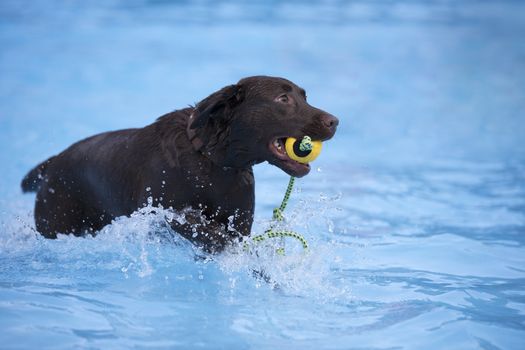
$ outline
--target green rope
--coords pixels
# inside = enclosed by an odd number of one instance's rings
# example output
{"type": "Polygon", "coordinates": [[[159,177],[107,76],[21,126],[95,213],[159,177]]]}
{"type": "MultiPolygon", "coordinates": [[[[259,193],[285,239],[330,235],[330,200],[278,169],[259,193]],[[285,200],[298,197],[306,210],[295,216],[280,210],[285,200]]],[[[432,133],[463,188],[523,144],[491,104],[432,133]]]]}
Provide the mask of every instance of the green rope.
{"type": "Polygon", "coordinates": [[[293,187],[295,182],[295,178],[291,175],[288,185],[283,199],[281,205],[273,210],[273,219],[279,222],[284,220],[283,212],[285,209],[288,203],[289,198],[293,189],[293,187]]]}
{"type": "Polygon", "coordinates": [[[301,235],[293,231],[285,231],[287,230],[281,231],[273,231],[269,230],[265,233],[268,238],[287,237],[291,237],[297,239],[301,244],[304,250],[308,250],[309,247],[307,242],[305,238],[301,235]]]}
{"type": "MultiPolygon", "coordinates": [[[[253,242],[259,243],[267,239],[275,238],[279,238],[290,237],[297,239],[301,244],[304,250],[308,250],[309,246],[305,238],[301,235],[293,231],[286,230],[274,231],[274,225],[272,225],[264,234],[255,236],[252,239],[253,242]]],[[[273,210],[273,218],[276,222],[280,222],[284,220],[283,212],[287,206],[295,181],[295,177],[291,176],[283,199],[281,205],[273,210]]],[[[284,255],[285,253],[284,248],[282,247],[276,250],[277,254],[284,255]]],[[[245,243],[243,248],[248,249],[248,245],[249,244],[245,243]]]]}
{"type": "MultiPolygon", "coordinates": [[[[301,244],[304,250],[307,251],[309,247],[305,238],[301,235],[293,231],[284,230],[276,231],[274,229],[274,225],[272,225],[264,234],[255,236],[251,240],[257,243],[259,243],[269,238],[290,237],[297,239],[301,244]]],[[[281,205],[273,210],[273,220],[280,222],[284,220],[283,212],[287,206],[295,181],[295,177],[291,176],[283,199],[281,205]]],[[[313,146],[310,136],[305,136],[300,144],[300,149],[303,151],[311,150],[313,146]]],[[[284,248],[282,247],[277,249],[277,253],[284,256],[284,248]]],[[[245,242],[244,248],[247,250],[248,246],[245,242]]]]}
{"type": "MultiPolygon", "coordinates": [[[[308,250],[309,246],[305,238],[301,235],[293,231],[286,230],[274,231],[274,225],[272,225],[264,234],[255,236],[251,239],[255,242],[258,243],[270,238],[278,238],[291,237],[297,239],[301,244],[304,250],[308,250]]],[[[295,177],[291,176],[283,199],[281,205],[273,210],[273,218],[276,222],[280,222],[284,220],[283,212],[287,206],[295,181],[295,177]]],[[[277,253],[284,256],[284,248],[282,247],[277,249],[277,253]]],[[[245,243],[245,249],[248,247],[245,243]]]]}

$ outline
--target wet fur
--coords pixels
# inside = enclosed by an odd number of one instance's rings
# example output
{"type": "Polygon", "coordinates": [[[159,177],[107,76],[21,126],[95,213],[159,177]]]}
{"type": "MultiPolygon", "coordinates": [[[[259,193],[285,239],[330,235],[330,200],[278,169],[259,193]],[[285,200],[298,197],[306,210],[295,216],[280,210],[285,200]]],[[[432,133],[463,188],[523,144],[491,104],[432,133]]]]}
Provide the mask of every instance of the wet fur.
{"type": "Polygon", "coordinates": [[[22,181],[23,192],[37,192],[35,207],[35,219],[37,230],[47,238],[56,238],[58,233],[71,233],[75,235],[93,234],[119,216],[128,215],[146,204],[150,196],[154,204],[184,212],[186,223],[172,222],[172,227],[184,237],[211,252],[221,251],[228,243],[250,234],[254,209],[254,180],[252,166],[265,160],[280,167],[289,173],[293,171],[274,158],[267,148],[271,138],[284,135],[298,137],[306,134],[316,139],[327,139],[333,136],[337,119],[307,104],[303,90],[286,79],[267,77],[251,77],[219,90],[192,107],[168,113],[147,127],[102,133],[82,140],[33,168],[22,181]],[[193,122],[190,126],[202,143],[198,150],[189,140],[187,132],[188,120],[193,113],[193,122]],[[285,105],[275,102],[276,95],[287,93],[295,103],[285,105]]]}

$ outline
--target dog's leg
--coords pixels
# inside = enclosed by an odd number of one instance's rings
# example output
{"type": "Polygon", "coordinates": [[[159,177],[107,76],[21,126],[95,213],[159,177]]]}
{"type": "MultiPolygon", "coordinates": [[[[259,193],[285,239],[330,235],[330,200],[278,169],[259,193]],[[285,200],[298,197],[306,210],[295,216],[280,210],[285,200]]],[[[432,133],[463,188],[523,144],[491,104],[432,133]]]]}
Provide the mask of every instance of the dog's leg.
{"type": "Polygon", "coordinates": [[[47,186],[42,186],[37,195],[35,206],[35,222],[37,231],[47,238],[56,238],[58,233],[80,235],[82,235],[86,225],[82,222],[83,210],[73,199],[62,196],[54,192],[54,189],[47,186]]]}
{"type": "Polygon", "coordinates": [[[229,244],[239,239],[241,235],[238,231],[227,225],[229,224],[218,222],[215,217],[212,219],[203,214],[201,210],[190,209],[188,208],[182,211],[183,218],[179,220],[172,220],[171,225],[174,230],[209,253],[216,253],[222,251],[229,244]]]}
{"type": "Polygon", "coordinates": [[[44,237],[55,239],[59,233],[66,234],[72,234],[76,236],[82,236],[86,234],[94,234],[111,221],[111,217],[104,214],[93,209],[87,211],[84,202],[76,197],[78,193],[63,185],[65,181],[51,177],[43,181],[37,193],[34,212],[36,228],[44,237]]]}

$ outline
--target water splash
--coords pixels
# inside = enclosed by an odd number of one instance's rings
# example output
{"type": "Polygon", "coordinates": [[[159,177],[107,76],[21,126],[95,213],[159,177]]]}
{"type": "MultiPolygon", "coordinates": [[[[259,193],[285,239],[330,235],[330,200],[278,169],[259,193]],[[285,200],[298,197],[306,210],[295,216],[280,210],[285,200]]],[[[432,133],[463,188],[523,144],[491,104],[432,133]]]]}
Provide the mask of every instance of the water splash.
{"type": "MultiPolygon", "coordinates": [[[[321,194],[316,198],[309,198],[302,200],[288,211],[283,222],[275,222],[271,220],[256,220],[253,231],[264,232],[267,228],[272,227],[276,230],[289,230],[302,232],[310,243],[310,249],[306,252],[299,242],[293,239],[268,239],[261,242],[248,241],[248,249],[242,244],[233,247],[216,259],[222,271],[230,276],[241,275],[250,275],[256,278],[255,286],[260,287],[266,284],[277,290],[296,295],[313,297],[319,300],[327,301],[337,298],[351,299],[351,287],[343,281],[333,281],[333,271],[342,260],[341,255],[338,251],[341,247],[334,242],[325,239],[325,235],[330,235],[334,228],[333,222],[329,219],[331,214],[338,210],[337,204],[341,198],[341,194],[330,196],[321,194]],[[285,248],[285,256],[278,252],[281,247],[285,248]]],[[[295,191],[302,192],[298,186],[295,191]]]]}
{"type": "MultiPolygon", "coordinates": [[[[324,223],[313,227],[304,224],[316,213],[323,215],[330,211],[327,205],[339,199],[321,196],[317,200],[300,202],[299,207],[290,211],[290,216],[276,228],[289,230],[294,229],[307,234],[308,240],[313,243],[308,253],[293,239],[284,241],[277,239],[267,240],[256,245],[252,243],[248,250],[243,243],[231,247],[221,254],[211,257],[174,232],[168,223],[175,221],[185,222],[184,214],[158,206],[154,206],[152,199],[148,200],[148,204],[130,215],[116,218],[95,236],[76,237],[71,235],[58,235],[57,240],[48,240],[39,235],[34,228],[31,211],[18,215],[16,220],[11,220],[4,224],[0,241],[0,255],[11,261],[30,255],[32,265],[41,271],[56,269],[56,264],[62,264],[65,274],[70,275],[72,271],[90,274],[102,271],[120,272],[125,278],[151,278],[163,273],[165,279],[177,280],[192,279],[227,285],[234,290],[238,288],[267,288],[297,295],[309,295],[323,300],[351,294],[349,288],[334,284],[331,280],[335,259],[334,246],[311,234],[306,229],[329,232],[332,228],[324,223]],[[285,243],[286,255],[280,255],[275,251],[285,243]]],[[[272,224],[271,220],[257,220],[255,227],[260,231],[272,224]]]]}

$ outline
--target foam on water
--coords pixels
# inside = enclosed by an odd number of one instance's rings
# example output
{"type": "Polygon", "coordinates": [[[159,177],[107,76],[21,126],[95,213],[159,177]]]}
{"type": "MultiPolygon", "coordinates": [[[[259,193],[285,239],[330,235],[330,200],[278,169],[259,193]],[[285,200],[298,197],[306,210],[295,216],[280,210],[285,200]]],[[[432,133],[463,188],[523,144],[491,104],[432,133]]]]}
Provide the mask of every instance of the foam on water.
{"type": "MultiPolygon", "coordinates": [[[[230,288],[235,288],[239,279],[243,280],[243,289],[247,285],[257,288],[262,287],[279,290],[283,292],[323,299],[343,296],[350,297],[348,287],[343,285],[336,286],[330,279],[331,271],[339,258],[333,258],[335,250],[331,243],[319,240],[322,235],[310,235],[311,229],[333,231],[333,227],[316,225],[311,218],[314,212],[321,213],[329,209],[327,204],[331,200],[321,195],[316,203],[303,201],[299,207],[293,210],[285,224],[280,224],[276,229],[294,229],[305,234],[311,245],[307,252],[293,239],[268,239],[258,244],[248,239],[249,249],[243,242],[228,248],[226,252],[218,255],[209,255],[194,246],[171,229],[168,223],[174,220],[184,221],[184,214],[150,204],[133,213],[130,217],[118,217],[95,236],[78,237],[62,234],[55,240],[44,239],[34,229],[32,213],[25,213],[3,223],[0,239],[0,257],[20,274],[19,269],[14,262],[26,259],[30,256],[31,266],[37,270],[56,269],[49,264],[67,265],[67,270],[119,271],[127,278],[132,275],[142,278],[164,271],[166,278],[184,279],[188,277],[205,280],[207,271],[220,272],[219,283],[230,283],[230,288]],[[284,244],[287,253],[283,256],[275,251],[284,244]]],[[[258,220],[255,225],[256,229],[276,225],[269,220],[258,220]]]]}

